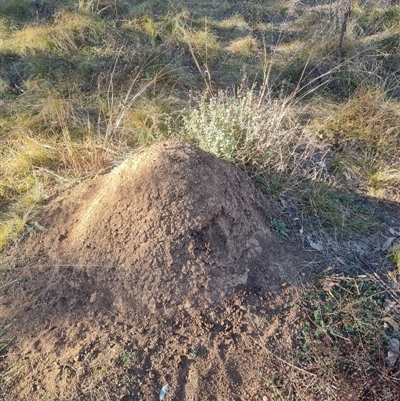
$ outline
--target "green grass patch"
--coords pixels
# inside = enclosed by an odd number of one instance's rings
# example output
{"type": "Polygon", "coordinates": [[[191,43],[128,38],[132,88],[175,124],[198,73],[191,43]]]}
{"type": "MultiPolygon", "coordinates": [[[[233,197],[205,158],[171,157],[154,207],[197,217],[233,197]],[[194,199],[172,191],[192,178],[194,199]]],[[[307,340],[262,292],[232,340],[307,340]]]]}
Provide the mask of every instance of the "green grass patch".
{"type": "Polygon", "coordinates": [[[370,7],[367,9],[362,9],[360,8],[356,11],[357,17],[355,29],[358,34],[363,36],[368,35],[372,35],[392,28],[397,27],[400,22],[400,8],[396,6],[390,6],[378,8],[370,7]]]}
{"type": "Polygon", "coordinates": [[[398,270],[399,272],[400,270],[400,245],[394,246],[390,253],[390,257],[392,261],[398,270]]]}
{"type": "Polygon", "coordinates": [[[371,374],[371,372],[383,372],[385,368],[381,362],[383,351],[386,347],[388,339],[394,334],[390,326],[385,330],[383,324],[377,324],[384,316],[393,319],[399,318],[392,312],[386,316],[383,310],[383,304],[388,296],[386,290],[374,279],[363,276],[354,277],[330,276],[322,279],[317,287],[305,292],[304,296],[305,308],[308,312],[308,320],[302,323],[302,344],[298,353],[299,360],[307,363],[309,367],[324,372],[331,377],[347,376],[353,372],[356,376],[360,373],[353,369],[356,365],[361,374],[371,374]]]}
{"type": "Polygon", "coordinates": [[[314,334],[316,338],[320,338],[324,335],[339,335],[345,338],[357,340],[359,336],[365,339],[368,338],[367,342],[371,345],[375,345],[382,334],[382,329],[374,325],[374,321],[382,315],[382,307],[385,296],[385,291],[378,285],[370,279],[348,278],[328,278],[323,280],[321,289],[315,293],[315,298],[311,300],[314,310],[312,320],[315,325],[315,329],[314,334]]]}
{"type": "Polygon", "coordinates": [[[314,182],[309,184],[303,191],[300,189],[301,195],[298,200],[303,210],[308,216],[317,218],[317,222],[325,229],[334,229],[346,233],[370,234],[376,231],[379,227],[379,221],[368,208],[363,206],[364,201],[360,198],[349,192],[338,191],[324,182],[314,182]]]}
{"type": "Polygon", "coordinates": [[[32,0],[0,0],[0,18],[9,17],[16,19],[24,19],[29,16],[33,16],[32,9],[32,0]]]}

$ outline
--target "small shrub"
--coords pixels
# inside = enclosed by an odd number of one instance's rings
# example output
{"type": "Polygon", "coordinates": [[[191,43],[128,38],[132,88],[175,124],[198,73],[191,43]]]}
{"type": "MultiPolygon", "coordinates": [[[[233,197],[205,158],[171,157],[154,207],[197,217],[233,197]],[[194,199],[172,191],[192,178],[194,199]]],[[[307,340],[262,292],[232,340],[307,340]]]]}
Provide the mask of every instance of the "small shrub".
{"type": "Polygon", "coordinates": [[[199,354],[200,350],[199,347],[194,346],[192,347],[191,347],[188,353],[188,355],[192,358],[196,358],[199,354]]]}
{"type": "Polygon", "coordinates": [[[286,225],[285,223],[276,219],[272,219],[270,223],[270,226],[273,231],[282,237],[286,239],[289,237],[290,230],[286,225]]]}
{"type": "Polygon", "coordinates": [[[120,366],[124,367],[129,368],[133,365],[138,363],[140,359],[140,356],[138,351],[133,351],[133,352],[125,350],[124,350],[122,351],[121,351],[117,359],[117,364],[120,366]]]}
{"type": "MultiPolygon", "coordinates": [[[[198,109],[193,110],[184,120],[182,136],[196,143],[204,149],[232,163],[261,170],[267,168],[282,171],[286,169],[295,170],[298,163],[301,148],[304,144],[303,139],[298,131],[290,128],[290,107],[283,101],[274,101],[263,98],[252,90],[248,89],[235,95],[230,95],[226,92],[221,92],[209,99],[201,100],[198,109]]],[[[307,151],[302,155],[307,158],[307,151]]]]}

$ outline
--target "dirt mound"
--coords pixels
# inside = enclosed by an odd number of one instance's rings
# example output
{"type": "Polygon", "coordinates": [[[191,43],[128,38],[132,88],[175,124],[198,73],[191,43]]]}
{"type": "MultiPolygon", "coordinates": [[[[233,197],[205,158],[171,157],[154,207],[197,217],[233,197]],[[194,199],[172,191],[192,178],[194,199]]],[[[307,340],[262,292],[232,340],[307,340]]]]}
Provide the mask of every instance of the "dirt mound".
{"type": "Polygon", "coordinates": [[[132,401],[157,399],[162,386],[170,384],[165,400],[251,400],[268,399],[271,389],[263,374],[272,370],[286,373],[287,367],[282,359],[270,358],[261,344],[267,344],[278,354],[285,358],[284,350],[290,349],[299,329],[298,310],[287,306],[296,305],[296,292],[288,287],[271,294],[285,282],[294,281],[308,256],[299,248],[283,241],[268,228],[274,210],[240,170],[194,147],[182,143],[166,142],[152,147],[134,156],[108,174],[81,185],[48,204],[31,220],[38,229],[15,248],[9,270],[4,274],[0,295],[0,319],[8,330],[6,337],[14,340],[0,366],[0,398],[7,401],[55,399],[132,401]]]}
{"type": "Polygon", "coordinates": [[[69,267],[93,278],[93,286],[86,286],[87,301],[97,298],[120,308],[133,303],[141,305],[141,309],[159,313],[163,309],[168,315],[181,308],[189,309],[217,303],[226,295],[245,288],[263,292],[278,288],[282,281],[293,279],[300,262],[269,228],[268,205],[242,171],[199,149],[182,143],[166,142],[155,146],[131,158],[110,173],[51,203],[37,218],[44,230],[29,239],[20,252],[24,252],[23,265],[34,264],[69,267]]]}

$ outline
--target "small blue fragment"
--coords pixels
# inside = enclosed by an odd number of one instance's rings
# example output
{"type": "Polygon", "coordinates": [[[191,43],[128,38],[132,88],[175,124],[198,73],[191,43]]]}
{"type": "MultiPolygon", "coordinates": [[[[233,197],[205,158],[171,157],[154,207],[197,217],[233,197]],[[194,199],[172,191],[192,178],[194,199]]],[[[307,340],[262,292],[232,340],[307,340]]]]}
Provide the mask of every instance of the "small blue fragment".
{"type": "Polygon", "coordinates": [[[163,386],[159,394],[159,399],[160,401],[164,400],[164,398],[167,392],[169,386],[167,385],[169,384],[167,384],[163,386]]]}

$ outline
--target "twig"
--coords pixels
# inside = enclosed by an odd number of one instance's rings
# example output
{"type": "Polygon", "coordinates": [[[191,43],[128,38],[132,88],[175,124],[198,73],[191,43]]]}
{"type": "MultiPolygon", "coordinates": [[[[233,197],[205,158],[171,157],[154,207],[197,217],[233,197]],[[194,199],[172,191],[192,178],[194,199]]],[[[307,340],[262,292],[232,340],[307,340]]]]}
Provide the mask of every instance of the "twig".
{"type": "Polygon", "coordinates": [[[340,34],[339,39],[337,53],[339,62],[341,61],[342,49],[344,37],[347,29],[347,23],[349,18],[351,14],[352,2],[352,0],[347,0],[346,9],[344,13],[344,15],[340,34]]]}
{"type": "Polygon", "coordinates": [[[35,170],[37,171],[41,171],[46,173],[55,177],[60,181],[64,183],[69,182],[69,180],[57,174],[52,171],[42,167],[36,167],[35,170]]]}
{"type": "MultiPolygon", "coordinates": [[[[192,45],[190,37],[187,33],[184,27],[181,27],[181,30],[184,37],[188,45],[190,53],[195,64],[206,86],[210,96],[212,96],[213,92],[211,83],[209,70],[207,65],[206,66],[205,64],[206,69],[204,73],[201,68],[192,45]]],[[[207,45],[206,47],[206,65],[207,63],[208,51],[207,45]]]]}
{"type": "Polygon", "coordinates": [[[1,290],[15,283],[18,283],[22,281],[19,279],[14,279],[16,280],[12,280],[5,284],[0,287],[0,291],[1,290]]]}

